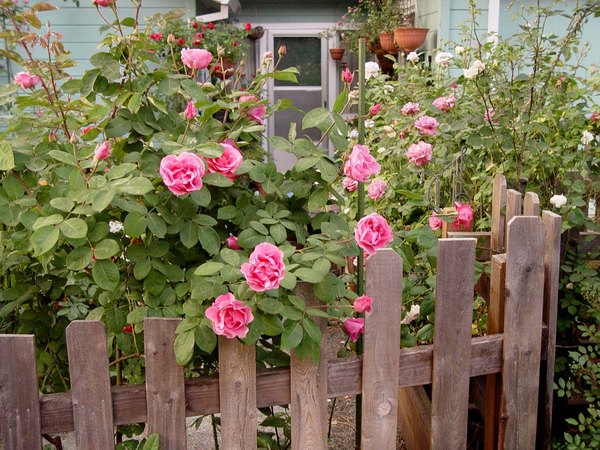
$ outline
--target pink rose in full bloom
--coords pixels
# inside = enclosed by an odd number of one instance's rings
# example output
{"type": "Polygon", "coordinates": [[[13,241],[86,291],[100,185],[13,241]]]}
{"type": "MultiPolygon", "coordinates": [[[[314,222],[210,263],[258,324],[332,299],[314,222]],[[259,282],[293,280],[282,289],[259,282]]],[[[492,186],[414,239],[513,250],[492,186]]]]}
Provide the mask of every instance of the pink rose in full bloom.
{"type": "Polygon", "coordinates": [[[407,152],[405,153],[409,160],[411,162],[418,166],[424,166],[430,162],[432,158],[432,145],[427,143],[423,141],[419,141],[418,144],[411,144],[407,152]]]}
{"type": "Polygon", "coordinates": [[[42,81],[38,76],[29,74],[28,72],[20,72],[15,75],[14,81],[18,84],[24,89],[28,89],[34,87],[42,81]]]}
{"type": "Polygon", "coordinates": [[[456,102],[456,98],[454,94],[450,94],[452,95],[446,97],[444,96],[436,98],[433,102],[433,106],[439,109],[443,112],[447,112],[448,111],[454,107],[456,102]]]}
{"type": "Polygon", "coordinates": [[[107,7],[113,4],[114,2],[114,0],[92,0],[92,4],[96,5],[97,6],[107,7]]]}
{"type": "Polygon", "coordinates": [[[386,187],[387,189],[387,184],[380,179],[374,179],[370,184],[367,190],[368,197],[373,200],[377,200],[381,198],[385,193],[386,187]]]}
{"type": "Polygon", "coordinates": [[[192,69],[206,69],[209,65],[213,58],[213,55],[208,51],[204,49],[197,49],[183,48],[181,51],[181,60],[183,64],[192,69]]]}
{"type": "Polygon", "coordinates": [[[213,173],[220,173],[222,174],[232,181],[237,178],[235,171],[243,160],[243,156],[237,148],[229,143],[223,142],[219,144],[223,147],[223,153],[218,158],[206,158],[207,168],[208,166],[208,172],[213,173]]]}
{"type": "Polygon", "coordinates": [[[194,102],[190,100],[187,104],[184,112],[185,118],[186,120],[190,121],[194,119],[198,114],[198,109],[195,107],[194,102]]]}
{"type": "Polygon", "coordinates": [[[428,220],[430,228],[435,231],[436,230],[441,228],[443,223],[443,220],[437,216],[437,212],[433,211],[432,215],[430,216],[428,220]]]}
{"type": "Polygon", "coordinates": [[[419,103],[412,102],[408,102],[402,107],[401,112],[403,115],[408,116],[412,116],[417,115],[420,111],[420,107],[419,103]]]}
{"type": "MultiPolygon", "coordinates": [[[[247,108],[246,115],[252,120],[260,124],[264,123],[263,119],[266,114],[266,105],[262,104],[257,104],[247,108]]],[[[256,96],[252,95],[244,95],[239,98],[240,103],[249,102],[257,102],[260,100],[256,96]]]]}
{"type": "Polygon", "coordinates": [[[368,180],[371,176],[379,173],[381,167],[369,152],[369,148],[365,145],[355,144],[350,155],[344,164],[344,175],[353,179],[354,180],[364,182],[368,180]]]}
{"type": "Polygon", "coordinates": [[[343,322],[342,328],[344,332],[349,338],[353,342],[357,342],[360,334],[364,333],[364,318],[348,318],[343,322]]]}
{"type": "Polygon", "coordinates": [[[254,317],[250,308],[234,297],[232,293],[228,293],[223,295],[218,296],[210,307],[205,311],[205,315],[211,322],[214,333],[232,339],[236,337],[241,338],[245,338],[249,330],[247,325],[253,321],[254,317]]]}
{"type": "Polygon", "coordinates": [[[229,249],[234,250],[241,250],[241,248],[238,243],[238,238],[234,236],[229,236],[226,240],[227,245],[229,249]]]}
{"type": "Polygon", "coordinates": [[[372,312],[372,305],[373,299],[368,296],[364,295],[359,297],[354,301],[353,306],[354,310],[358,313],[364,313],[368,314],[372,312]]]}
{"type": "Polygon", "coordinates": [[[343,71],[342,74],[342,78],[343,82],[347,84],[351,84],[353,82],[354,76],[352,72],[346,67],[343,71]]]}
{"type": "Polygon", "coordinates": [[[421,135],[435,135],[437,132],[436,127],[437,129],[438,123],[435,118],[428,116],[422,116],[416,120],[414,125],[419,131],[421,135]]]}
{"type": "Polygon", "coordinates": [[[375,115],[379,113],[381,109],[382,105],[381,103],[377,103],[377,104],[372,105],[370,109],[369,110],[369,114],[371,115],[375,115]]]}
{"type": "Polygon", "coordinates": [[[103,160],[107,158],[110,154],[111,153],[110,144],[108,140],[97,145],[96,149],[95,147],[94,157],[99,160],[103,160]]]}
{"type": "Polygon", "coordinates": [[[283,260],[283,252],[275,245],[268,243],[261,243],[256,246],[249,258],[249,262],[242,264],[240,270],[249,286],[253,291],[260,292],[278,288],[281,280],[285,277],[285,266],[283,260]]]}
{"type": "Polygon", "coordinates": [[[159,171],[164,183],[170,191],[179,196],[202,189],[202,178],[205,173],[205,168],[203,160],[197,155],[189,152],[184,152],[177,156],[173,155],[165,156],[161,161],[159,171]]]}
{"type": "Polygon", "coordinates": [[[342,184],[343,188],[350,192],[351,192],[355,191],[358,187],[358,181],[348,177],[344,177],[342,184]]]}
{"type": "Polygon", "coordinates": [[[363,249],[368,256],[375,254],[377,250],[386,247],[388,243],[393,240],[393,233],[387,222],[383,217],[376,213],[372,213],[362,218],[359,222],[358,222],[354,231],[355,240],[358,246],[363,249]]]}
{"type": "Polygon", "coordinates": [[[470,229],[473,219],[473,212],[472,207],[468,204],[464,204],[459,202],[455,202],[454,205],[457,211],[458,215],[453,224],[453,229],[457,230],[461,229],[466,230],[470,229]]]}

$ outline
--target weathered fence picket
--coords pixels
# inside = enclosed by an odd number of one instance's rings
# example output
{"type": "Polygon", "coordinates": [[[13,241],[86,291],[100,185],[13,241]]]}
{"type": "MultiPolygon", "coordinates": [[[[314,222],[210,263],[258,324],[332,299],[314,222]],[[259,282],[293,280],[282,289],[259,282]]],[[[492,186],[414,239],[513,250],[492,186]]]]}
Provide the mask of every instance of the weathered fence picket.
{"type": "MultiPolygon", "coordinates": [[[[219,375],[183,380],[183,370],[176,365],[172,348],[178,319],[151,318],[144,321],[145,336],[146,384],[110,387],[105,332],[100,322],[74,321],[67,330],[72,392],[37,396],[33,336],[0,335],[0,430],[5,450],[41,448],[40,434],[75,431],[79,448],[112,448],[114,425],[147,422],[149,433],[159,433],[161,449],[185,449],[185,417],[221,413],[222,449],[256,449],[257,407],[291,404],[293,449],[326,449],[326,398],[362,394],[362,449],[395,449],[398,415],[406,428],[398,401],[406,397],[421,410],[414,424],[426,440],[418,443],[418,433],[406,433],[423,448],[461,449],[465,447],[469,380],[489,374],[487,412],[492,404],[502,404],[502,410],[485,419],[496,424],[493,435],[501,449],[532,448],[535,443],[538,400],[547,405],[555,336],[551,330],[542,335],[542,319],[552,322],[556,303],[543,303],[543,296],[552,296],[557,287],[559,216],[544,212],[544,223],[537,217],[517,216],[508,224],[507,254],[493,257],[490,309],[490,330],[497,334],[470,338],[475,250],[475,239],[444,239],[439,242],[439,251],[436,302],[435,344],[399,349],[402,300],[402,273],[400,256],[386,249],[367,259],[367,294],[374,298],[372,313],[365,318],[364,355],[326,362],[326,321],[317,320],[323,335],[319,364],[291,355],[292,368],[274,368],[256,372],[255,347],[225,338],[219,338],[219,375]],[[540,361],[547,354],[548,370],[540,376],[540,361]],[[432,384],[432,403],[420,386],[432,384]]],[[[303,286],[298,293],[308,306],[318,306],[309,286],[303,286]]]]}

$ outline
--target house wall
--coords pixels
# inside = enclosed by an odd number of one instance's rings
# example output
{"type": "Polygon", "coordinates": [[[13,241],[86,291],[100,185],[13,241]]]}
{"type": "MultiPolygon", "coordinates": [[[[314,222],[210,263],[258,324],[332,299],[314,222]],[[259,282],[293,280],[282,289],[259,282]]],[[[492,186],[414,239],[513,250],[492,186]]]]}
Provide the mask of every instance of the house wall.
{"type": "MultiPolygon", "coordinates": [[[[440,27],[438,35],[438,46],[447,50],[453,48],[445,44],[450,41],[456,43],[463,41],[462,30],[462,26],[470,20],[469,0],[440,0],[440,27]]],[[[480,36],[487,33],[488,17],[488,0],[475,0],[476,6],[481,12],[477,18],[477,31],[480,36]]]]}
{"type": "Polygon", "coordinates": [[[241,22],[250,22],[254,25],[261,25],[261,23],[298,23],[302,22],[319,23],[334,23],[340,20],[342,15],[347,11],[348,6],[357,3],[356,1],[340,0],[303,0],[301,3],[296,0],[240,0],[242,7],[238,17],[241,22]]]}
{"type": "Polygon", "coordinates": [[[432,49],[437,47],[438,43],[438,32],[440,25],[441,18],[440,9],[440,0],[422,0],[417,3],[418,7],[418,14],[416,26],[421,27],[428,28],[429,32],[423,48],[426,49],[432,49]]]}

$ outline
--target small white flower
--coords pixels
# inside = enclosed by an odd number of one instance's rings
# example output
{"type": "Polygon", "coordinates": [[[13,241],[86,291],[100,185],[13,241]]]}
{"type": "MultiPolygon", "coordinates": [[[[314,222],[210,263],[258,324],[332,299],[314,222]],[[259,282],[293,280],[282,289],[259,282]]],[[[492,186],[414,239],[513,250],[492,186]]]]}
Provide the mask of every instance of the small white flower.
{"type": "Polygon", "coordinates": [[[468,69],[463,69],[463,74],[466,79],[472,79],[476,77],[478,75],[485,70],[485,64],[478,60],[474,60],[472,64],[468,69]]]}
{"type": "Polygon", "coordinates": [[[582,132],[581,142],[583,145],[587,145],[589,144],[594,140],[594,136],[590,131],[586,130],[582,132]]]}
{"type": "Polygon", "coordinates": [[[379,66],[376,62],[372,62],[370,61],[365,63],[365,77],[367,80],[378,75],[379,71],[379,66]]]}
{"type": "Polygon", "coordinates": [[[380,147],[379,149],[378,147],[377,153],[379,154],[383,154],[387,152],[387,149],[384,147],[380,147]]]}
{"type": "Polygon", "coordinates": [[[562,195],[554,195],[554,196],[550,198],[550,202],[555,208],[559,208],[567,203],[567,197],[561,194],[562,195]]]}
{"type": "Polygon", "coordinates": [[[435,63],[438,65],[448,66],[453,58],[452,54],[448,52],[439,52],[438,54],[437,52],[435,59],[435,63]]]}
{"type": "Polygon", "coordinates": [[[457,46],[456,45],[455,50],[456,55],[462,55],[464,53],[465,49],[463,46],[457,46]]]}
{"type": "Polygon", "coordinates": [[[349,94],[349,98],[354,100],[358,99],[359,95],[358,90],[354,89],[355,90],[351,90],[349,94]]]}
{"type": "Polygon", "coordinates": [[[413,51],[409,53],[406,58],[408,62],[409,61],[415,63],[419,61],[419,57],[417,53],[413,51]]]}
{"type": "Polygon", "coordinates": [[[358,139],[359,134],[358,131],[359,130],[353,129],[349,132],[348,137],[351,139],[358,139]]]}
{"type": "Polygon", "coordinates": [[[401,324],[410,324],[410,323],[418,318],[420,314],[420,306],[415,304],[414,303],[411,307],[410,311],[406,313],[406,314],[403,320],[402,318],[401,324]]]}
{"type": "Polygon", "coordinates": [[[121,231],[123,231],[124,227],[123,223],[122,223],[118,221],[109,221],[109,231],[112,233],[117,233],[121,231]]]}
{"type": "Polygon", "coordinates": [[[344,214],[349,214],[350,212],[350,208],[348,207],[343,209],[344,214]]]}
{"type": "Polygon", "coordinates": [[[370,119],[366,120],[365,120],[364,124],[366,129],[371,129],[375,127],[375,121],[370,119]]]}
{"type": "Polygon", "coordinates": [[[390,85],[391,84],[387,84],[383,87],[385,91],[389,93],[393,93],[394,91],[394,86],[390,85]]]}

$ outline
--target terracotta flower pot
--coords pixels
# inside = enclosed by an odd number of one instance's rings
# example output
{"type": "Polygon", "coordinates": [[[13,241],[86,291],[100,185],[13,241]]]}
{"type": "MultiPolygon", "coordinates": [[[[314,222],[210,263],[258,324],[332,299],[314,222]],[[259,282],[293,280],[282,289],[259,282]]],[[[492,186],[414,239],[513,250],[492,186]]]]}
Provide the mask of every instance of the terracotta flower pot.
{"type": "Polygon", "coordinates": [[[329,51],[331,58],[337,61],[337,60],[341,60],[345,52],[345,49],[341,48],[330,48],[329,51]]]}
{"type": "Polygon", "coordinates": [[[381,47],[387,52],[390,53],[396,53],[397,51],[396,47],[394,43],[394,34],[392,33],[380,33],[379,35],[379,39],[381,47]]]}
{"type": "Polygon", "coordinates": [[[414,51],[422,45],[425,41],[428,32],[428,28],[398,28],[394,30],[394,38],[395,42],[400,48],[406,52],[414,51]]]}

